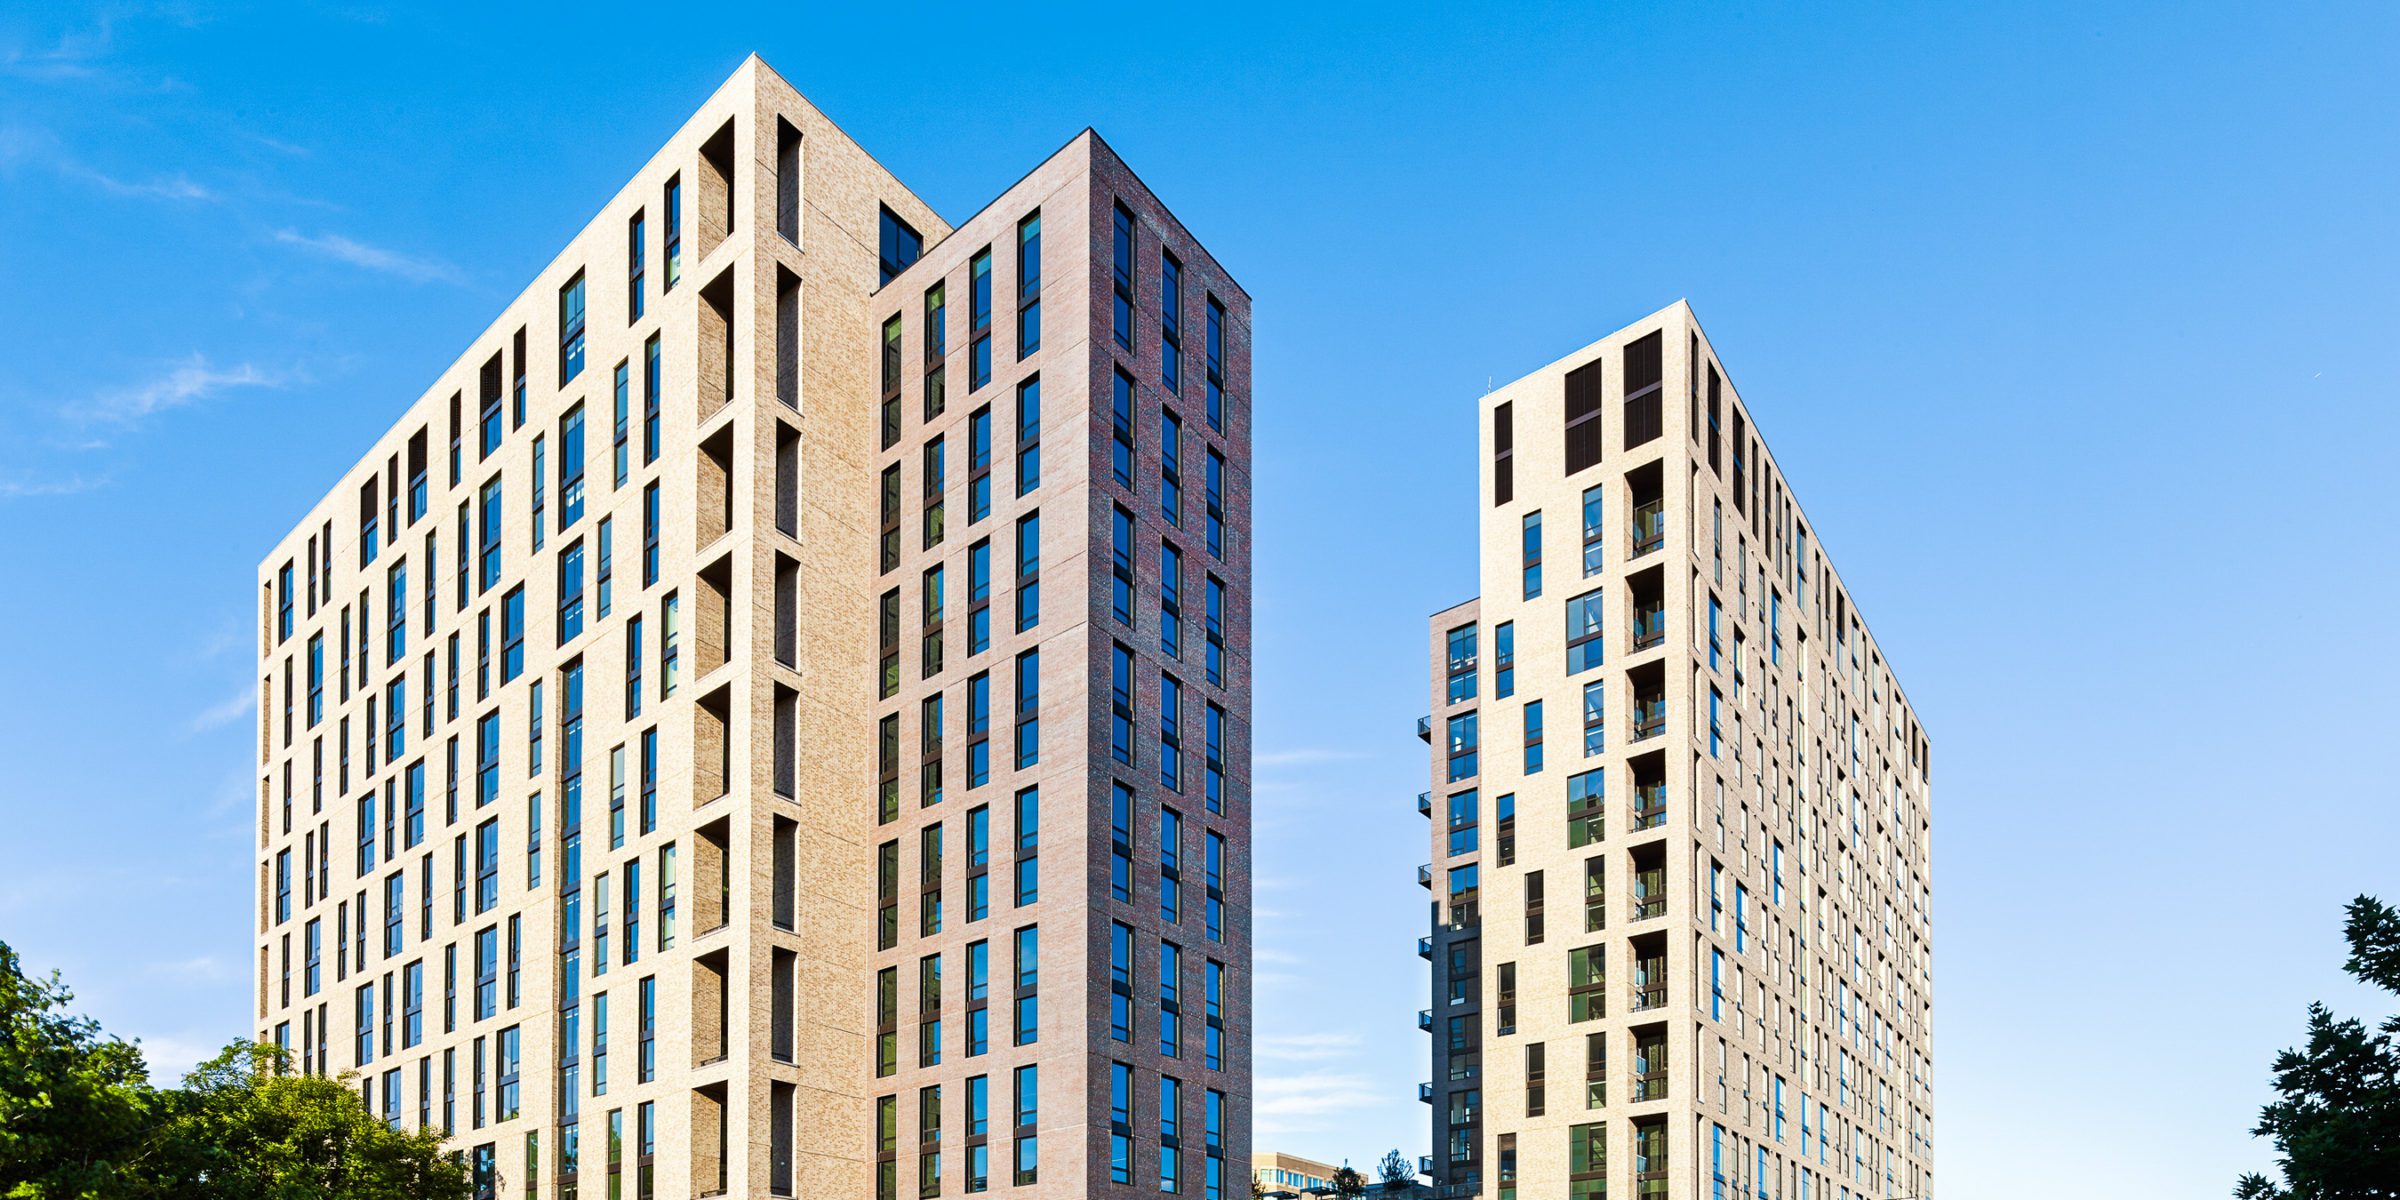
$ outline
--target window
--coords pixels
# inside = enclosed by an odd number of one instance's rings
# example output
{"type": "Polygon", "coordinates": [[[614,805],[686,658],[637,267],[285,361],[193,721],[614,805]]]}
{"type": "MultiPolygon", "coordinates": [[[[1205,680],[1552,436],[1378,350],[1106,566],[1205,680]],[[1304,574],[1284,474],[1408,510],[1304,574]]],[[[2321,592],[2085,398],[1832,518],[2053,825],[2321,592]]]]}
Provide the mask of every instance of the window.
{"type": "Polygon", "coordinates": [[[596,617],[604,619],[611,615],[613,603],[613,518],[602,518],[597,531],[596,604],[596,617]]]}
{"type": "Polygon", "coordinates": [[[1119,202],[1114,208],[1112,251],[1113,312],[1112,323],[1113,334],[1118,346],[1128,351],[1133,348],[1135,219],[1129,209],[1119,202]]]}
{"type": "Polygon", "coordinates": [[[967,653],[971,657],[989,649],[990,629],[989,601],[991,580],[990,543],[988,538],[973,543],[969,548],[967,557],[968,595],[967,653]]]}
{"type": "Polygon", "coordinates": [[[1182,631],[1180,596],[1182,569],[1180,552],[1172,543],[1162,542],[1160,554],[1160,652],[1170,659],[1180,658],[1182,631]]]}
{"type": "Polygon", "coordinates": [[[1596,589],[1571,599],[1567,605],[1566,637],[1567,641],[1567,672],[1571,675],[1602,665],[1602,592],[1596,589]]]}
{"type": "Polygon", "coordinates": [[[1121,506],[1114,506],[1111,530],[1112,613],[1119,624],[1131,626],[1133,622],[1134,569],[1134,524],[1132,515],[1121,506]]]}
{"type": "Polygon", "coordinates": [[[669,291],[680,281],[681,269],[682,193],[679,175],[670,177],[664,186],[663,201],[663,230],[665,269],[662,292],[669,291]]]}
{"type": "Polygon", "coordinates": [[[1017,496],[1026,495],[1039,486],[1041,471],[1040,448],[1041,419],[1040,382],[1038,376],[1022,381],[1017,388],[1017,447],[1016,466],[1017,496]]]}
{"type": "Polygon", "coordinates": [[[1494,627],[1494,657],[1493,670],[1495,699],[1503,699],[1512,696],[1514,691],[1514,649],[1513,622],[1503,622],[1494,627]]]}
{"type": "Polygon", "coordinates": [[[968,433],[968,517],[970,524],[983,520],[990,515],[991,491],[990,471],[992,444],[992,413],[988,405],[970,414],[968,433]]]}
{"type": "MultiPolygon", "coordinates": [[[[1204,841],[1204,865],[1206,890],[1205,929],[1208,940],[1221,943],[1224,939],[1224,882],[1226,841],[1222,834],[1212,831],[1206,834],[1204,841]]],[[[1216,990],[1212,979],[1210,1000],[1213,1011],[1216,990]]],[[[1212,969],[1221,969],[1212,963],[1212,969]]]]}
{"type": "Polygon", "coordinates": [[[1014,1074],[1014,1184],[1022,1186],[1038,1182],[1038,1155],[1036,1130],[1038,1123],[1039,1093],[1038,1066],[1016,1067],[1014,1074]]]}
{"type": "Polygon", "coordinates": [[[1119,902],[1130,902],[1132,895],[1132,828],[1134,799],[1131,787],[1116,781],[1111,788],[1111,839],[1110,880],[1111,898],[1119,902]]]}
{"type": "Polygon", "coordinates": [[[1032,629],[1039,624],[1040,606],[1040,519],[1038,513],[1031,513],[1019,519],[1016,527],[1017,578],[1015,592],[1015,628],[1020,632],[1032,629]]]}
{"type": "Polygon", "coordinates": [[[638,209],[629,220],[627,235],[627,266],[628,321],[638,321],[644,315],[646,260],[645,214],[638,209]]]}
{"type": "Polygon", "coordinates": [[[1112,922],[1110,929],[1110,1036],[1117,1041],[1130,1041],[1132,1024],[1131,1011],[1133,983],[1133,930],[1123,922],[1112,922]]]}
{"type": "Polygon", "coordinates": [[[1040,303],[1041,271],[1041,220],[1038,210],[1019,221],[1017,230],[1018,312],[1018,359],[1028,357],[1039,349],[1041,340],[1040,303]]]}
{"type": "Polygon", "coordinates": [[[1543,736],[1543,706],[1541,700],[1529,701],[1524,707],[1523,722],[1524,741],[1522,773],[1529,775],[1539,773],[1543,764],[1542,742],[1543,736]]]}
{"type": "Polygon", "coordinates": [[[1446,741],[1448,756],[1447,780],[1455,782],[1474,776],[1477,772],[1478,733],[1476,712],[1469,711],[1448,717],[1446,731],[1446,741]]]}
{"type": "Polygon", "coordinates": [[[1211,701],[1204,707],[1205,799],[1208,812],[1220,814],[1224,813],[1225,709],[1211,701]]]}
{"type": "Polygon", "coordinates": [[[1455,627],[1446,634],[1446,660],[1447,672],[1446,703],[1454,704],[1474,699],[1476,694],[1477,629],[1474,624],[1455,627]]]}
{"type": "Polygon", "coordinates": [[[1205,534],[1207,549],[1211,556],[1220,560],[1224,558],[1224,530],[1226,509],[1224,476],[1226,460],[1214,448],[1207,450],[1204,500],[1206,511],[1205,534]]]}
{"type": "Polygon", "coordinates": [[[1513,402],[1503,402],[1494,409],[1492,421],[1493,467],[1493,502],[1496,507],[1513,501],[1513,402]]]}
{"type": "Polygon", "coordinates": [[[918,260],[922,252],[923,240],[920,234],[888,208],[879,206],[879,286],[887,283],[918,260]]]}
{"type": "Polygon", "coordinates": [[[979,672],[967,680],[966,731],[967,740],[966,781],[970,789],[981,786],[989,780],[990,681],[988,672],[979,672]]]}
{"type": "Polygon", "coordinates": [[[559,435],[558,489],[560,509],[558,528],[562,533],[581,518],[585,501],[585,408],[578,403],[562,418],[559,435]]]}
{"type": "Polygon", "coordinates": [[[501,478],[497,475],[483,484],[479,492],[477,518],[481,533],[480,574],[477,591],[479,595],[500,582],[502,566],[501,515],[502,503],[501,478]]]}
{"type": "Polygon", "coordinates": [[[1016,930],[1014,937],[1014,1045],[1029,1045],[1038,1042],[1038,988],[1039,958],[1038,927],[1027,926],[1016,930]]]}
{"type": "Polygon", "coordinates": [[[992,311],[992,255],[988,247],[973,255],[969,263],[970,310],[969,383],[971,392],[990,383],[992,365],[991,329],[992,311]]]}
{"type": "Polygon", "coordinates": [[[1583,724],[1584,728],[1583,751],[1585,757],[1597,756],[1605,751],[1605,699],[1606,685],[1604,680],[1595,680],[1586,684],[1583,691],[1583,724]]]}
{"type": "Polygon", "coordinates": [[[1566,814],[1568,825],[1568,844],[1571,849],[1599,842],[1604,834],[1604,768],[1595,768],[1569,776],[1568,782],[1566,814]]]}
{"type": "Polygon", "coordinates": [[[658,583],[660,564],[660,496],[658,483],[653,482],[645,486],[642,498],[642,525],[643,541],[642,564],[642,586],[647,587],[658,583]]]}
{"type": "Polygon", "coordinates": [[[1028,650],[1017,656],[1015,667],[1016,696],[1014,734],[1014,765],[1019,770],[1031,768],[1039,763],[1039,650],[1028,650]]]}
{"type": "Polygon", "coordinates": [[[559,356],[559,383],[562,388],[579,375],[585,366],[585,278],[580,270],[560,291],[559,302],[560,343],[559,356]]]}
{"type": "Polygon", "coordinates": [[[1583,533],[1583,574],[1586,579],[1600,574],[1605,568],[1602,486],[1595,485],[1583,491],[1581,506],[1583,533]]]}
{"type": "Polygon", "coordinates": [[[1132,698],[1133,652],[1119,643],[1112,647],[1111,670],[1111,756],[1116,762],[1128,766],[1133,765],[1133,735],[1132,698]]]}
{"type": "Polygon", "coordinates": [[[1132,1179],[1132,1067],[1122,1063],[1112,1063],[1110,1077],[1110,1176],[1113,1183],[1130,1183],[1132,1179]]]}
{"type": "Polygon", "coordinates": [[[662,378],[662,350],[659,336],[654,334],[645,341],[644,350],[643,464],[647,466],[657,461],[660,449],[660,423],[663,383],[662,378]]]}
{"type": "Polygon", "coordinates": [[[1225,396],[1224,343],[1225,309],[1212,295],[1206,299],[1205,353],[1206,357],[1206,419],[1211,428],[1223,431],[1225,423],[1225,396]]]}
{"type": "Polygon", "coordinates": [[[584,546],[580,540],[562,550],[558,562],[558,644],[563,646],[579,635],[584,628],[584,546]]]}
{"type": "Polygon", "coordinates": [[[1117,485],[1130,491],[1133,486],[1135,439],[1133,421],[1135,385],[1132,377],[1120,368],[1114,373],[1112,397],[1112,472],[1117,485]]]}
{"type": "Polygon", "coordinates": [[[1014,802],[1015,853],[1013,857],[1015,878],[1014,903],[1016,907],[1025,907],[1037,902],[1039,898],[1038,852],[1039,848],[1039,806],[1037,789],[1027,787],[1016,794],[1014,802]]]}
{"type": "Polygon", "coordinates": [[[1205,677],[1210,686],[1225,687],[1225,639],[1224,634],[1226,595],[1224,583],[1212,574],[1205,579],[1205,677]]]}
{"type": "Polygon", "coordinates": [[[922,447],[922,544],[925,549],[942,544],[946,529],[944,495],[946,487],[946,439],[937,435],[922,447]]]}
{"type": "Polygon", "coordinates": [[[1542,555],[1541,528],[1541,514],[1538,510],[1523,516],[1521,542],[1522,548],[1523,599],[1529,600],[1539,597],[1542,589],[1541,571],[1542,555]]]}
{"type": "Polygon", "coordinates": [[[1181,765],[1180,744],[1182,684],[1172,676],[1162,673],[1160,677],[1159,710],[1160,731],[1159,770],[1161,785],[1170,791],[1181,792],[1181,765]]]}
{"type": "Polygon", "coordinates": [[[1181,298],[1181,267],[1175,257],[1162,249],[1160,257],[1161,276],[1160,281],[1161,381],[1170,393],[1180,393],[1181,342],[1180,333],[1181,298]]]}
{"type": "Polygon", "coordinates": [[[1570,371],[1565,375],[1565,471],[1570,476],[1601,462],[1603,442],[1601,420],[1603,384],[1600,360],[1596,359],[1570,371]]]}
{"type": "Polygon", "coordinates": [[[1180,474],[1182,440],[1180,419],[1171,411],[1161,409],[1161,467],[1160,506],[1162,518],[1172,525],[1180,527],[1182,514],[1180,474]]]}
{"type": "MultiPolygon", "coordinates": [[[[524,593],[521,585],[510,590],[502,599],[502,629],[501,683],[505,686],[524,671],[524,593]]],[[[562,577],[564,564],[562,559],[562,577]]]]}

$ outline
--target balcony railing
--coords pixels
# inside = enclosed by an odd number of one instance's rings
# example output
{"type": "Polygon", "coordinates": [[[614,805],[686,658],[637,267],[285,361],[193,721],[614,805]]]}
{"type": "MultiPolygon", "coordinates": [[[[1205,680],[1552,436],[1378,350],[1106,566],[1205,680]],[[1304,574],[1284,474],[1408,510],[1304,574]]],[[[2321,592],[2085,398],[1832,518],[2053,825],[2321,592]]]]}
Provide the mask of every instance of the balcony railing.
{"type": "Polygon", "coordinates": [[[1417,952],[1420,957],[1430,961],[1433,955],[1433,942],[1431,936],[1422,936],[1418,939],[1417,952]]]}
{"type": "Polygon", "coordinates": [[[1430,818],[1432,811],[1431,793],[1422,791],[1417,798],[1417,811],[1422,815],[1430,818]]]}
{"type": "Polygon", "coordinates": [[[1430,743],[1432,737],[1433,727],[1430,715],[1425,715],[1418,718],[1416,725],[1416,732],[1420,739],[1430,743]]]}
{"type": "Polygon", "coordinates": [[[1421,864],[1418,869],[1417,880],[1420,885],[1430,889],[1433,876],[1431,864],[1421,864]]]}
{"type": "Polygon", "coordinates": [[[1637,982],[1634,988],[1632,1002],[1632,1011],[1639,1012],[1664,1007],[1666,1003],[1667,990],[1663,981],[1655,983],[1647,984],[1637,982]]]}
{"type": "Polygon", "coordinates": [[[1663,826],[1666,820],[1666,799],[1664,784],[1654,784],[1638,787],[1634,799],[1633,828],[1635,832],[1663,826]]]}
{"type": "Polygon", "coordinates": [[[1664,733],[1666,721],[1666,705],[1663,697],[1651,698],[1637,698],[1632,741],[1639,742],[1664,733]]]}
{"type": "Polygon", "coordinates": [[[1633,514],[1633,544],[1630,557],[1637,558],[1660,549],[1663,545],[1666,526],[1662,500],[1652,500],[1637,507],[1633,514]]]}
{"type": "Polygon", "coordinates": [[[1661,1071],[1636,1076],[1633,1085],[1633,1099],[1637,1102],[1668,1099],[1668,1075],[1661,1071]]]}
{"type": "Polygon", "coordinates": [[[1666,625],[1663,611],[1657,608],[1648,608],[1636,612],[1633,623],[1632,646],[1635,651],[1645,650],[1660,644],[1665,639],[1666,625]]]}
{"type": "Polygon", "coordinates": [[[1637,922],[1665,915],[1667,902],[1663,893],[1646,895],[1637,894],[1634,900],[1633,920],[1637,922]]]}
{"type": "Polygon", "coordinates": [[[1431,1009],[1420,1009],[1417,1015],[1417,1025],[1420,1030],[1431,1031],[1433,1027],[1433,1017],[1431,1009]]]}
{"type": "Polygon", "coordinates": [[[1432,1082],[1420,1082],[1418,1096],[1421,1102],[1431,1104],[1434,1098],[1434,1088],[1432,1082]]]}

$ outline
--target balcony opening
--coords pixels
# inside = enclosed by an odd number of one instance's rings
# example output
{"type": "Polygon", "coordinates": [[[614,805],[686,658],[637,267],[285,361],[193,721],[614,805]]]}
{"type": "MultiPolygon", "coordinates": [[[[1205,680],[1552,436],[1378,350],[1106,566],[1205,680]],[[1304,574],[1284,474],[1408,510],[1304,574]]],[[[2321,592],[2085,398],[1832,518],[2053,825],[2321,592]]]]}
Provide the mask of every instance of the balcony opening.
{"type": "Polygon", "coordinates": [[[793,950],[777,947],[771,951],[770,978],[770,1056],[778,1062],[794,1062],[795,1048],[793,1009],[796,991],[797,954],[793,950]]]}
{"type": "Polygon", "coordinates": [[[1629,763],[1632,778],[1633,796],[1632,831],[1637,832],[1663,827],[1667,818],[1666,779],[1666,754],[1661,750],[1634,757],[1629,763]]]}
{"type": "Polygon", "coordinates": [[[790,122],[778,116],[777,121],[776,169],[777,203],[776,225],[778,233],[787,241],[797,245],[800,235],[801,154],[802,135],[790,122]]]}
{"type": "Polygon", "coordinates": [[[736,375],[733,274],[730,269],[701,289],[698,316],[697,411],[699,423],[704,423],[736,397],[736,375]]]}
{"type": "Polygon", "coordinates": [[[1664,1008],[1667,1002],[1668,985],[1667,966],[1667,933],[1660,931],[1636,935],[1631,941],[1634,968],[1631,983],[1631,1005],[1634,1012],[1644,1012],[1664,1008]]]}
{"type": "Polygon", "coordinates": [[[697,545],[705,548],[731,530],[733,518],[733,479],[734,433],[732,425],[728,424],[702,442],[696,460],[695,512],[697,545]]]}
{"type": "Polygon", "coordinates": [[[701,169],[698,175],[699,205],[697,230],[700,257],[705,259],[736,227],[735,158],[735,122],[730,119],[700,147],[701,169]]]}
{"type": "Polygon", "coordinates": [[[692,628],[697,674],[704,676],[727,663],[733,634],[733,607],[731,598],[732,558],[726,555],[698,572],[692,628]]]}
{"type": "Polygon", "coordinates": [[[797,1084],[775,1080],[770,1085],[769,1193],[778,1196],[794,1195],[793,1144],[797,1084]]]}
{"type": "Polygon", "coordinates": [[[778,662],[789,667],[797,668],[797,618],[799,575],[799,563],[791,557],[778,553],[775,557],[774,592],[774,654],[778,662]]]}
{"type": "Polygon", "coordinates": [[[1633,667],[1627,674],[1635,700],[1634,721],[1631,742],[1638,743],[1663,735],[1666,728],[1665,664],[1656,661],[1633,667]]]}
{"type": "Polygon", "coordinates": [[[722,1195],[727,1191],[728,1157],[727,1085],[722,1081],[694,1088],[692,1095],[691,1124],[691,1193],[700,1196],[722,1195]]]}
{"type": "Polygon", "coordinates": [[[1664,613],[1664,567],[1652,567],[1629,577],[1627,593],[1631,607],[1632,650],[1637,653],[1662,645],[1666,634],[1666,623],[1664,613]]]}
{"type": "Polygon", "coordinates": [[[723,1060],[728,1054],[727,1018],[728,1012],[727,977],[729,954],[725,948],[693,958],[692,988],[689,1015],[693,1065],[702,1066],[723,1060]]]}
{"type": "Polygon", "coordinates": [[[1627,473],[1626,477],[1632,525],[1629,558],[1638,558],[1661,549],[1665,540],[1666,524],[1663,503],[1663,472],[1659,463],[1654,462],[1627,473]]]}
{"type": "Polygon", "coordinates": [[[797,821],[777,815],[773,820],[772,841],[772,897],[771,920],[776,928],[788,931],[796,929],[797,821]]]}
{"type": "Polygon", "coordinates": [[[1670,1072],[1668,1054],[1667,1027],[1663,1024],[1636,1027],[1630,1031],[1633,1045],[1634,1067],[1632,1098],[1637,1103],[1669,1099],[1670,1072]]]}
{"type": "Polygon", "coordinates": [[[789,409],[799,410],[799,325],[800,279],[787,269],[777,266],[775,359],[777,399],[789,409]]]}
{"type": "Polygon", "coordinates": [[[778,682],[772,690],[773,732],[773,789],[778,796],[788,799],[796,797],[796,723],[797,691],[778,682]]]}
{"type": "Polygon", "coordinates": [[[720,819],[700,828],[697,833],[694,889],[692,895],[694,927],[701,936],[727,927],[732,910],[730,893],[733,869],[729,819],[720,819]]]}
{"type": "Polygon", "coordinates": [[[693,704],[693,803],[696,808],[727,795],[730,778],[729,689],[720,687],[693,704]]]}
{"type": "Polygon", "coordinates": [[[1630,850],[1632,898],[1632,920],[1639,922],[1664,916],[1667,910],[1666,877],[1666,851],[1663,843],[1653,843],[1630,850]]]}

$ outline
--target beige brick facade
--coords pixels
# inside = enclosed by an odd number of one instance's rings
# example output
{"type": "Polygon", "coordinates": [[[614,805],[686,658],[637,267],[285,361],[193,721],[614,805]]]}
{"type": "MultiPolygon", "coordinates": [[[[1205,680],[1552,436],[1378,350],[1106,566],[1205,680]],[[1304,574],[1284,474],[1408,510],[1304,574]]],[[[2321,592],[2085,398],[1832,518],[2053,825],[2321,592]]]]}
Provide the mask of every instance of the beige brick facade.
{"type": "Polygon", "coordinates": [[[1248,298],[1088,130],[956,233],[761,61],[747,61],[261,563],[258,1033],[314,1072],[355,1072],[371,1107],[404,1125],[445,1127],[491,1196],[964,1195],[975,1145],[988,1148],[988,1190],[1017,1195],[1158,1194],[1162,1144],[1177,1150],[1181,1192],[1248,1156],[1248,298]],[[986,386],[967,387],[969,256],[996,241],[994,338],[1016,336],[1015,230],[1039,207],[1048,341],[1022,362],[1010,344],[986,386]],[[1137,894],[1110,897],[1110,646],[1119,641],[1143,663],[1134,711],[1137,894]],[[963,994],[968,943],[989,940],[995,975],[1026,926],[1040,927],[1040,1038],[1014,1044],[1008,979],[995,981],[989,1049],[967,1053],[963,994]],[[994,621],[988,649],[964,644],[969,547],[988,537],[993,614],[1016,588],[1015,523],[1040,511],[1040,622],[994,621]],[[1036,900],[993,889],[989,915],[969,919],[968,810],[990,806],[989,879],[1014,878],[1012,798],[1028,787],[1042,796],[1036,900]],[[1140,217],[1134,349],[1112,349],[1109,221],[1119,202],[1140,217]],[[943,803],[886,805],[880,726],[889,715],[909,729],[909,779],[928,760],[952,773],[943,803]],[[922,296],[937,277],[951,293],[947,412],[923,415],[922,296]],[[1109,1184],[1111,1062],[1138,1070],[1137,1183],[1109,1184]],[[1110,513],[1121,503],[1140,515],[1134,625],[1111,631],[1110,513]],[[1131,1043],[1110,1038],[1109,927],[1117,919],[1141,930],[1131,1043]],[[1184,940],[1187,1058],[1161,1055],[1159,941],[1184,940]],[[923,573],[937,564],[954,581],[948,661],[917,671],[923,573]],[[1160,247],[1184,269],[1181,394],[1161,387],[1160,247]],[[1038,650],[1039,763],[1002,759],[1015,717],[1012,664],[1038,650]],[[1120,366],[1137,380],[1134,485],[1110,480],[1110,388],[1120,366]],[[893,437],[883,424],[881,330],[896,315],[908,331],[910,400],[893,437]],[[948,974],[936,1065],[916,1055],[917,964],[938,953],[948,974]],[[1184,674],[1182,794],[1161,786],[1160,671],[1184,674]],[[1185,811],[1182,921],[1160,919],[1160,805],[1185,811]],[[1041,375],[1041,484],[1018,494],[1016,387],[1041,375]],[[966,784],[968,679],[994,681],[991,779],[966,784]],[[882,1072],[879,969],[901,967],[909,1037],[904,1069],[882,1072]],[[1185,524],[1161,520],[1160,414],[1183,412],[1185,524]],[[1180,656],[1162,653],[1160,544],[1185,545],[1180,656]],[[990,513],[972,520],[967,420],[990,411],[990,513]],[[881,562],[883,472],[906,478],[904,562],[881,562]],[[905,597],[906,684],[885,687],[883,595],[905,597]],[[882,937],[882,846],[905,846],[901,936],[882,937]],[[883,210],[922,237],[923,259],[883,279],[883,210]],[[1204,934],[1202,838],[1221,836],[1219,938],[1204,934]],[[1204,962],[1220,962],[1217,1066],[1201,1065],[1204,962]],[[1202,799],[1204,713],[1222,712],[1215,806],[1202,799]],[[1158,1075],[1181,1070],[1184,1104],[1175,1136],[1162,1140],[1158,1075]],[[1215,453],[1220,554],[1204,548],[1202,460],[1215,453]],[[1013,1124],[1011,1079],[1038,1067],[1038,1121],[1013,1124]],[[921,702],[940,694],[948,732],[919,754],[921,702]],[[902,1095],[898,1154],[879,1143],[878,1099],[902,1095]],[[1210,684],[1202,579],[1223,584],[1210,684]],[[967,1092],[985,1077],[993,1129],[970,1136],[967,1092]],[[937,491],[925,490],[925,446],[938,435],[952,457],[937,491]],[[941,1087],[939,1139],[920,1136],[918,1091],[941,1087]],[[1021,1184],[1009,1168],[1019,1138],[1038,1137],[1037,1171],[1021,1184]],[[933,503],[952,514],[940,544],[918,536],[933,503]],[[918,911],[934,895],[952,898],[938,934],[918,911]],[[933,828],[946,849],[926,876],[918,849],[933,828]],[[1204,419],[1203,378],[1222,385],[1219,422],[1204,419]]]}
{"type": "Polygon", "coordinates": [[[1538,1197],[1595,1195],[1837,1200],[1932,1196],[1928,739],[1687,306],[1679,303],[1485,396],[1480,404],[1481,597],[1431,618],[1431,854],[1421,877],[1432,893],[1430,1029],[1435,1178],[1445,1194],[1538,1197]]]}

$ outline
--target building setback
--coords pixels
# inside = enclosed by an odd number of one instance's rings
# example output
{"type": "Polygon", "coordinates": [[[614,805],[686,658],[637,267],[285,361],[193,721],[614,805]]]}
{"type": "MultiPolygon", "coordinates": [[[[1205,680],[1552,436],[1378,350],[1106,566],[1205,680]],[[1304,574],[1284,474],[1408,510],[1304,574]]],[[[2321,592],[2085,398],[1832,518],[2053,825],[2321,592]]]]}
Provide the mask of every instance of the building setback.
{"type": "Polygon", "coordinates": [[[1088,129],[954,230],[755,56],[702,107],[261,562],[258,1032],[312,1073],[353,1072],[371,1110],[399,1126],[442,1128],[490,1197],[1226,1195],[1250,1160],[1249,298],[1107,146],[1088,129]]]}
{"type": "Polygon", "coordinates": [[[1419,874],[1431,892],[1432,1004],[1419,1023],[1432,1033],[1433,1174],[1443,1194],[1489,1196],[1773,1197],[1777,1200],[1932,1197],[1928,738],[1687,306],[1679,302],[1484,397],[1480,404],[1480,597],[1431,617],[1431,788],[1418,805],[1432,819],[1432,860],[1419,874]]]}

